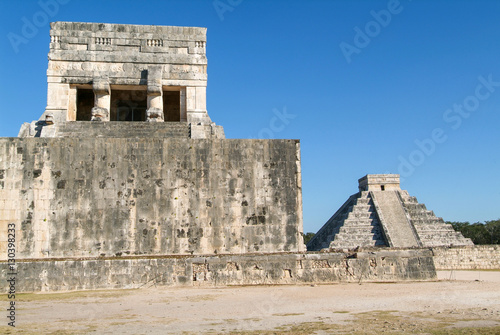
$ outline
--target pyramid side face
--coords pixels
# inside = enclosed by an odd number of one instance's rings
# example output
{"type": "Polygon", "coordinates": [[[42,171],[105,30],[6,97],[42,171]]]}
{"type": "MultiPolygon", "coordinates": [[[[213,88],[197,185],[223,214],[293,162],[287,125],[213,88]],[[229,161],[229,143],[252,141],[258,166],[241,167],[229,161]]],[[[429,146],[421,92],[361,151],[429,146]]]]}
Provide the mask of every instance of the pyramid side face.
{"type": "Polygon", "coordinates": [[[341,225],[338,230],[338,233],[333,237],[329,247],[332,249],[353,249],[357,247],[367,247],[388,246],[372,200],[370,196],[369,192],[364,191],[359,193],[348,213],[344,217],[341,225]]]}
{"type": "Polygon", "coordinates": [[[350,210],[355,200],[355,195],[352,195],[332,216],[322,227],[309,242],[307,245],[307,251],[318,251],[322,249],[329,248],[331,242],[338,232],[340,227],[343,225],[343,221],[345,217],[350,210]]]}
{"type": "Polygon", "coordinates": [[[308,250],[312,251],[326,248],[335,249],[353,249],[357,247],[365,247],[388,246],[386,241],[371,199],[368,192],[364,191],[351,196],[337,212],[333,215],[308,244],[308,250]]]}
{"type": "Polygon", "coordinates": [[[459,232],[455,231],[451,225],[444,222],[442,218],[436,216],[433,211],[428,210],[424,204],[418,202],[416,198],[409,195],[408,191],[400,191],[402,204],[417,234],[422,247],[453,246],[467,246],[474,245],[471,239],[465,237],[459,232]]]}

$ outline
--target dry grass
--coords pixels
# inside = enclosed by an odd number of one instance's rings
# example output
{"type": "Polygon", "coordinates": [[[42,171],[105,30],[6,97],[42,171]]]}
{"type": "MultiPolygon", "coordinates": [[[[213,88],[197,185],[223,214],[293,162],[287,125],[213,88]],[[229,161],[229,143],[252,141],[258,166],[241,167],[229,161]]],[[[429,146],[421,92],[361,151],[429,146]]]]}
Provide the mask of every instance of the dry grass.
{"type": "MultiPolygon", "coordinates": [[[[322,321],[316,322],[305,322],[297,324],[291,324],[283,326],[270,330],[242,331],[230,331],[225,334],[243,335],[283,335],[287,334],[298,335],[302,335],[318,333],[346,335],[348,334],[357,335],[372,335],[384,333],[393,335],[406,334],[449,335],[465,335],[467,334],[496,335],[500,334],[500,325],[489,327],[454,327],[455,321],[463,321],[464,319],[458,320],[443,316],[439,317],[428,315],[421,313],[402,314],[397,311],[372,311],[370,312],[353,314],[355,319],[344,324],[334,324],[322,321]]],[[[341,311],[344,313],[350,313],[346,311],[341,311]]]]}

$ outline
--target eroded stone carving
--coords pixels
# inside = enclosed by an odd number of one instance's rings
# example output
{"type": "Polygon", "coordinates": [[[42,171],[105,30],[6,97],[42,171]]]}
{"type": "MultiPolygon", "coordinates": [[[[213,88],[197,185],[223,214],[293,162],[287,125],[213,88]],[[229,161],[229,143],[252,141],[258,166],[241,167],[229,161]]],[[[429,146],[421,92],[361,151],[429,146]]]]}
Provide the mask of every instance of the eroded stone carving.
{"type": "Polygon", "coordinates": [[[91,111],[91,115],[92,115],[91,121],[109,121],[110,118],[109,111],[108,109],[101,107],[93,107],[91,111]]]}
{"type": "Polygon", "coordinates": [[[94,79],[93,84],[93,89],[95,97],[95,102],[94,106],[91,111],[92,116],[91,121],[110,121],[110,98],[111,90],[109,82],[109,78],[105,77],[102,77],[94,79]]]}
{"type": "Polygon", "coordinates": [[[158,108],[152,107],[153,108],[149,108],[146,113],[146,121],[149,122],[163,122],[164,120],[164,115],[163,110],[162,110],[158,108]]]}
{"type": "Polygon", "coordinates": [[[46,125],[50,125],[54,124],[54,121],[53,114],[46,114],[45,119],[45,121],[46,125]]]}

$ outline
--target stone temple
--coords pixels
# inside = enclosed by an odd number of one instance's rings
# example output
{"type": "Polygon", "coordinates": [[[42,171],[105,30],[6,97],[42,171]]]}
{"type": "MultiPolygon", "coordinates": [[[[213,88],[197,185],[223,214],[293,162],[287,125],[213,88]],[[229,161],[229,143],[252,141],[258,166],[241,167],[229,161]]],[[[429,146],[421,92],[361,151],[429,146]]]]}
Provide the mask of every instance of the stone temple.
{"type": "Polygon", "coordinates": [[[40,120],[22,126],[19,137],[157,137],[224,138],[223,129],[211,121],[206,109],[207,66],[206,49],[206,28],[187,27],[121,25],[88,23],[56,22],[51,25],[51,38],[47,76],[48,85],[47,106],[40,120]],[[89,125],[88,121],[103,121],[89,125]]]}
{"type": "Polygon", "coordinates": [[[319,250],[324,248],[339,249],[352,249],[358,247],[374,247],[379,246],[401,248],[409,248],[447,246],[462,246],[473,245],[471,240],[463,237],[461,233],[455,231],[451,225],[444,222],[442,218],[436,217],[432,211],[427,210],[425,205],[420,203],[405,190],[400,189],[400,175],[392,174],[369,175],[359,179],[359,192],[351,196],[325,224],[308,244],[308,250],[319,250]]]}
{"type": "Polygon", "coordinates": [[[4,201],[2,222],[20,221],[18,256],[27,258],[138,255],[243,253],[250,252],[297,252],[305,249],[302,240],[302,209],[300,169],[300,144],[298,140],[225,140],[223,129],[211,121],[206,109],[207,63],[206,53],[206,28],[62,22],[51,23],[51,39],[47,74],[48,86],[47,106],[40,120],[23,124],[18,139],[1,141],[5,177],[2,192],[4,201]]]}
{"type": "Polygon", "coordinates": [[[23,124],[17,138],[0,138],[0,280],[5,281],[13,267],[22,279],[15,288],[20,292],[146,287],[150,285],[227,285],[356,282],[362,280],[381,281],[434,279],[436,274],[430,246],[471,244],[399,187],[398,175],[368,175],[360,180],[360,192],[352,196],[326,224],[309,244],[309,250],[328,249],[321,252],[307,252],[303,240],[300,140],[270,140],[226,139],[223,128],[212,121],[206,109],[207,67],[206,28],[65,22],[51,23],[51,37],[47,77],[48,85],[47,106],[39,120],[23,124]],[[398,247],[367,252],[348,250],[358,246],[398,247]],[[11,255],[9,243],[15,243],[15,260],[11,255]],[[7,232],[12,226],[15,231],[15,242],[7,232]]]}

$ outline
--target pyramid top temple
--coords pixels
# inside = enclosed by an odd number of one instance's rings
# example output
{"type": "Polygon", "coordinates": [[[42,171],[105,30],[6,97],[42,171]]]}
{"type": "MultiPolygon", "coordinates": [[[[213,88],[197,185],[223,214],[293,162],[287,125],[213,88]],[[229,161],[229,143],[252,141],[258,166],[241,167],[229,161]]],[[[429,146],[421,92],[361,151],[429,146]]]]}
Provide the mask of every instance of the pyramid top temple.
{"type": "Polygon", "coordinates": [[[320,250],[325,248],[336,249],[353,249],[357,247],[370,247],[381,246],[403,248],[431,247],[442,246],[460,246],[473,245],[471,240],[463,237],[461,233],[455,231],[451,225],[444,222],[442,218],[436,217],[433,211],[428,210],[424,204],[418,203],[416,197],[410,196],[408,192],[400,189],[400,177],[396,174],[370,174],[359,179],[359,192],[352,195],[324,225],[307,245],[308,250],[320,250]]]}
{"type": "Polygon", "coordinates": [[[147,132],[156,137],[224,138],[223,128],[212,123],[206,108],[207,67],[206,48],[206,28],[69,22],[51,22],[49,60],[47,74],[48,89],[46,110],[39,120],[23,124],[18,137],[93,137],[97,136],[122,137],[140,136],[147,132]]]}
{"type": "Polygon", "coordinates": [[[373,191],[396,190],[400,190],[400,178],[398,174],[368,174],[358,180],[359,186],[359,191],[373,191]]]}

